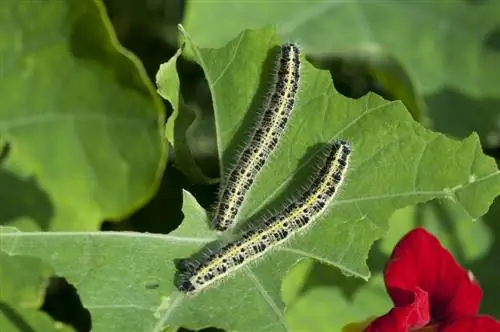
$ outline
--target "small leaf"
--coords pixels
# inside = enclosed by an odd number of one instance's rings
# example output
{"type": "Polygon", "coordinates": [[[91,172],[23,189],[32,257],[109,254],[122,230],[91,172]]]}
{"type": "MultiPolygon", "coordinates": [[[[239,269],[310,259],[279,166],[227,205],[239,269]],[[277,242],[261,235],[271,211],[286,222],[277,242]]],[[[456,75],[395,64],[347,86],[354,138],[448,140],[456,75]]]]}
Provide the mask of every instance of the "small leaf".
{"type": "Polygon", "coordinates": [[[193,180],[199,183],[213,183],[217,181],[207,177],[196,163],[189,144],[189,139],[190,129],[198,119],[194,111],[184,103],[181,95],[179,77],[176,68],[177,59],[183,52],[181,47],[169,61],[161,65],[156,76],[157,91],[160,96],[170,102],[173,112],[169,118],[165,127],[165,135],[168,141],[173,145],[175,153],[175,166],[193,180]]]}

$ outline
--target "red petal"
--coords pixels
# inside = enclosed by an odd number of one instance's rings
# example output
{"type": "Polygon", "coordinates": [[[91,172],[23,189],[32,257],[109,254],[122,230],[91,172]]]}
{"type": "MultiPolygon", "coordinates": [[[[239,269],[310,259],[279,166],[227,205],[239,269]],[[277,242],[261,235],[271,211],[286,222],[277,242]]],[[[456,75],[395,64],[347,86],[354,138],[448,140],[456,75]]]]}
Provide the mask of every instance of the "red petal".
{"type": "Polygon", "coordinates": [[[470,317],[459,319],[449,324],[444,325],[439,327],[438,331],[441,332],[500,332],[500,322],[491,317],[487,316],[477,316],[473,317],[470,317]]]}
{"type": "Polygon", "coordinates": [[[458,264],[447,250],[443,248],[437,239],[423,228],[416,228],[404,236],[396,246],[385,268],[384,274],[386,287],[396,307],[406,305],[413,296],[414,290],[419,288],[428,293],[431,318],[432,322],[442,322],[451,321],[457,318],[477,314],[482,295],[481,289],[470,273],[464,269],[458,264]]]}
{"type": "Polygon", "coordinates": [[[403,306],[398,306],[392,309],[385,315],[378,318],[369,325],[365,332],[406,332],[411,329],[420,328],[426,325],[430,320],[428,297],[428,295],[424,290],[417,288],[413,294],[413,299],[407,304],[403,306]]]}

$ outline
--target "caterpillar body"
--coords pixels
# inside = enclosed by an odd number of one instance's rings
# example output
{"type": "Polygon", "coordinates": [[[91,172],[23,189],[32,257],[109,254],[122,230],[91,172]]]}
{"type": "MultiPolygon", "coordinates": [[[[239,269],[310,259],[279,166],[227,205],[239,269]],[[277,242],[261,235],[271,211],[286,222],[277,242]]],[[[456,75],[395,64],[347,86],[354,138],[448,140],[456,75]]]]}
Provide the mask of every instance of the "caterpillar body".
{"type": "Polygon", "coordinates": [[[287,241],[295,235],[305,230],[325,211],[338,192],[345,178],[349,165],[351,150],[349,143],[345,141],[338,141],[331,145],[324,164],[308,188],[299,195],[296,200],[286,205],[282,211],[266,220],[259,226],[243,233],[241,237],[227,244],[217,251],[206,253],[205,258],[200,261],[189,259],[185,260],[180,268],[176,280],[176,287],[188,295],[194,295],[219,280],[231,274],[246,264],[260,257],[273,248],[287,241]]]}
{"type": "Polygon", "coordinates": [[[223,232],[232,227],[238,219],[238,215],[247,195],[257,176],[264,166],[277,145],[289,122],[294,106],[300,78],[300,67],[299,48],[294,44],[286,44],[281,46],[278,60],[274,86],[260,121],[246,146],[240,155],[233,168],[225,179],[225,185],[221,190],[213,215],[212,225],[214,229],[223,232]]]}

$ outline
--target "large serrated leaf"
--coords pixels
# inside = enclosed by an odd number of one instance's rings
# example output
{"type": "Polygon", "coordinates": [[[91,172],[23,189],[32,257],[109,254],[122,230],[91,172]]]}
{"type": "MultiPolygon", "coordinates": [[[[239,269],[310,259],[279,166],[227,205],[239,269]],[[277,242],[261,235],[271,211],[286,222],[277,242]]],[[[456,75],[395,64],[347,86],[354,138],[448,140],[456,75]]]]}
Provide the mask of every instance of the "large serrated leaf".
{"type": "MultiPolygon", "coordinates": [[[[37,200],[24,203],[24,216],[9,221],[23,229],[33,229],[34,222],[41,229],[96,229],[103,219],[118,219],[136,209],[152,196],[158,184],[165,162],[165,149],[162,138],[163,108],[138,61],[119,45],[109,26],[103,6],[95,0],[69,1],[29,1],[3,0],[0,9],[0,128],[1,143],[10,143],[10,152],[3,164],[6,173],[17,178],[9,183],[17,186],[7,187],[3,182],[1,191],[9,191],[3,195],[18,206],[28,196],[37,200]]],[[[0,210],[0,221],[7,220],[0,210]]]]}
{"type": "Polygon", "coordinates": [[[428,94],[447,86],[477,97],[486,96],[499,96],[500,86],[500,53],[486,46],[485,41],[500,22],[500,1],[486,1],[473,4],[463,0],[441,1],[401,0],[391,1],[347,1],[343,0],[263,1],[254,0],[235,2],[193,0],[188,3],[184,23],[195,43],[203,47],[219,47],[245,29],[262,27],[268,24],[276,24],[283,39],[300,42],[308,52],[319,54],[325,53],[343,55],[358,53],[368,54],[373,53],[393,56],[403,66],[419,93],[428,94]]]}

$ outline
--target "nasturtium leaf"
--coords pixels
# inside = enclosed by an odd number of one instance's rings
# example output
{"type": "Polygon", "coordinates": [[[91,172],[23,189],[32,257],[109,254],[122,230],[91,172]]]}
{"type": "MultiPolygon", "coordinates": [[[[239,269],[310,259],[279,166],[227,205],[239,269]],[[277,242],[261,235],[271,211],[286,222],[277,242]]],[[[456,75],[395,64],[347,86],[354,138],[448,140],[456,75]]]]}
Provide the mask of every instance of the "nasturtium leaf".
{"type": "Polygon", "coordinates": [[[38,258],[27,256],[11,256],[0,250],[0,331],[34,331],[32,332],[72,331],[73,330],[59,322],[54,321],[49,315],[40,310],[44,300],[46,283],[52,272],[51,268],[47,266],[38,258]]]}
{"type": "MultiPolygon", "coordinates": [[[[7,158],[2,162],[2,167],[17,178],[20,186],[32,180],[31,191],[41,190],[43,194],[30,195],[36,200],[26,204],[25,216],[46,215],[49,210],[48,221],[41,218],[30,219],[41,229],[95,230],[103,219],[118,219],[138,208],[154,194],[164,167],[166,154],[162,134],[164,113],[161,103],[138,60],[119,45],[111,29],[102,4],[94,0],[68,1],[29,1],[3,0],[0,9],[0,136],[10,147],[7,158]]],[[[25,201],[22,187],[6,187],[2,182],[2,195],[15,195],[12,200],[25,201]]],[[[5,221],[26,229],[33,229],[26,224],[26,218],[5,221]]]]}
{"type": "Polygon", "coordinates": [[[349,55],[355,53],[376,53],[394,56],[407,72],[417,91],[423,95],[435,92],[446,86],[454,88],[476,97],[500,95],[500,52],[487,46],[485,41],[500,22],[500,1],[483,1],[479,3],[461,0],[449,1],[398,0],[392,1],[349,1],[341,0],[263,1],[253,0],[238,2],[193,0],[188,2],[183,23],[196,44],[202,47],[219,47],[246,29],[262,27],[269,24],[276,24],[280,36],[284,39],[300,42],[309,53],[320,54],[349,55]]]}

